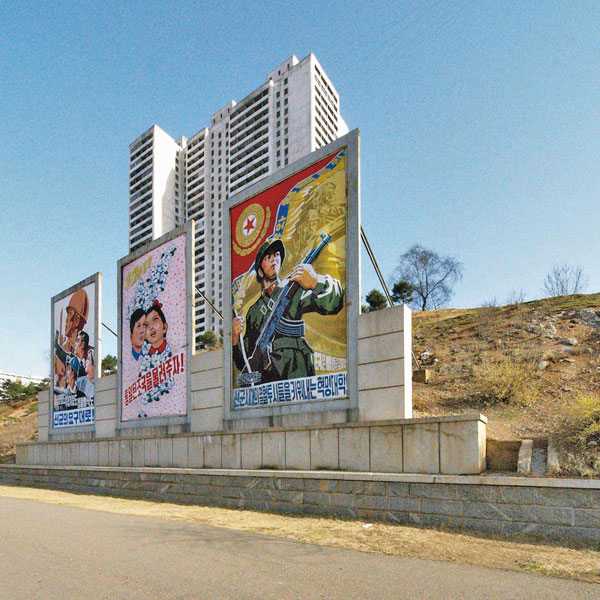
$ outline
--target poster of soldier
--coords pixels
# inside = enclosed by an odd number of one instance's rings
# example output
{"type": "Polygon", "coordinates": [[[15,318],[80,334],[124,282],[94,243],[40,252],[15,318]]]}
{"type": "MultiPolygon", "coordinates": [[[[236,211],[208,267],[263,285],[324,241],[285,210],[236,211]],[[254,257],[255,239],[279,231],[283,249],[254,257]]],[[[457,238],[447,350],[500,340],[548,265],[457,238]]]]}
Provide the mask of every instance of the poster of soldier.
{"type": "Polygon", "coordinates": [[[186,237],[185,233],[161,245],[122,267],[121,296],[121,421],[180,415],[186,415],[187,366],[186,335],[187,324],[186,293],[186,237]]]}
{"type": "Polygon", "coordinates": [[[346,149],[342,149],[230,209],[232,310],[233,409],[282,403],[326,400],[347,396],[347,329],[345,297],[346,273],[346,149]]]}
{"type": "Polygon", "coordinates": [[[98,327],[99,319],[99,287],[100,273],[53,297],[51,304],[52,338],[51,380],[52,384],[52,423],[54,428],[73,427],[93,424],[95,417],[95,380],[98,375],[99,345],[98,327]]]}

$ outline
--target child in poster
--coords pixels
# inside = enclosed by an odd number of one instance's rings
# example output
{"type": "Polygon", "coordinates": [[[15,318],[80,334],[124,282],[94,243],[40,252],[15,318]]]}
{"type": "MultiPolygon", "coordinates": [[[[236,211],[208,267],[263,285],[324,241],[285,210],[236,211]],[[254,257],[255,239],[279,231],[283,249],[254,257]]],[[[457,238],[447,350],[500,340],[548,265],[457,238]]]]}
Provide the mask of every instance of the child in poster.
{"type": "Polygon", "coordinates": [[[186,369],[185,365],[186,333],[186,298],[185,234],[151,251],[123,268],[122,361],[122,420],[141,419],[186,414],[186,369]]]}

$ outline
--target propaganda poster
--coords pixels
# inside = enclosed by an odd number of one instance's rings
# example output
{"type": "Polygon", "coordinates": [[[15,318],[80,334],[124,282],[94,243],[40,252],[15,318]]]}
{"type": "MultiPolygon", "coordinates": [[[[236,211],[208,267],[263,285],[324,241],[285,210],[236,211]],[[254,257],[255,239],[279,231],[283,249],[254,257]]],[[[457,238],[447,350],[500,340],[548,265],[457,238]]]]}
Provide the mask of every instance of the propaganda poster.
{"type": "Polygon", "coordinates": [[[230,209],[232,321],[233,409],[282,403],[314,401],[347,397],[347,339],[345,292],[346,282],[346,149],[343,149],[230,209]]]}
{"type": "Polygon", "coordinates": [[[54,428],[58,428],[91,425],[95,422],[95,381],[98,374],[99,346],[98,334],[99,310],[99,273],[54,297],[51,304],[52,334],[52,358],[51,365],[52,399],[52,422],[54,428]]]}
{"type": "Polygon", "coordinates": [[[122,267],[121,298],[121,420],[126,421],[186,414],[187,370],[186,332],[187,328],[186,285],[186,234],[183,233],[122,267]]]}

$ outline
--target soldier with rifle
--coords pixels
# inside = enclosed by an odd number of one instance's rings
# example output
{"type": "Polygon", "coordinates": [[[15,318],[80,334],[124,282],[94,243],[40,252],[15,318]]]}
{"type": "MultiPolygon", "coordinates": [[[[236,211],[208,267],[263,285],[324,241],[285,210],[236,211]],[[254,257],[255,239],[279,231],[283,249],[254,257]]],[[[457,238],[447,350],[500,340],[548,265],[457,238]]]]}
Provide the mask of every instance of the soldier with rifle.
{"type": "Polygon", "coordinates": [[[305,337],[305,324],[302,318],[304,314],[314,312],[324,315],[335,315],[343,308],[344,292],[340,282],[328,275],[317,274],[311,264],[322,248],[331,238],[322,233],[323,243],[315,250],[311,250],[303,262],[295,266],[288,278],[283,281],[279,281],[279,271],[285,259],[285,247],[280,239],[272,239],[263,243],[256,254],[254,268],[257,279],[261,286],[261,296],[248,310],[245,318],[246,326],[245,334],[241,336],[244,326],[244,317],[238,316],[234,317],[232,342],[234,362],[248,381],[259,383],[315,376],[313,352],[305,337]]]}

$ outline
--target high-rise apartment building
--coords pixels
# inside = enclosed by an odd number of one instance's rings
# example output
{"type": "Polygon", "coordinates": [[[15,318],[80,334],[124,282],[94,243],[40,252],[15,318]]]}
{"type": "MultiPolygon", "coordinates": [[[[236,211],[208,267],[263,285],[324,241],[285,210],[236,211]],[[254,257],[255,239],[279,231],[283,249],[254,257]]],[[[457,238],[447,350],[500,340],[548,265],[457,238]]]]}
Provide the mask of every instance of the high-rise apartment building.
{"type": "MultiPolygon", "coordinates": [[[[294,55],[267,75],[266,82],[238,103],[231,101],[212,116],[210,125],[189,138],[181,137],[176,141],[155,125],[130,144],[129,209],[129,247],[132,251],[190,219],[196,220],[195,265],[195,284],[220,310],[223,303],[223,250],[222,246],[223,204],[228,197],[348,132],[348,128],[340,115],[338,94],[314,55],[310,55],[300,62],[294,55]]],[[[221,327],[220,319],[197,294],[195,316],[197,337],[209,329],[218,333],[221,327]]]]}

